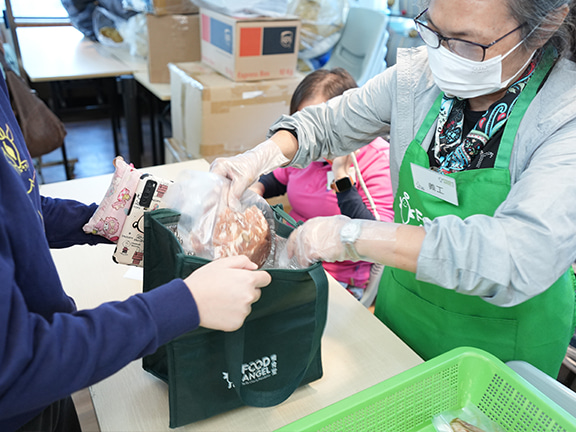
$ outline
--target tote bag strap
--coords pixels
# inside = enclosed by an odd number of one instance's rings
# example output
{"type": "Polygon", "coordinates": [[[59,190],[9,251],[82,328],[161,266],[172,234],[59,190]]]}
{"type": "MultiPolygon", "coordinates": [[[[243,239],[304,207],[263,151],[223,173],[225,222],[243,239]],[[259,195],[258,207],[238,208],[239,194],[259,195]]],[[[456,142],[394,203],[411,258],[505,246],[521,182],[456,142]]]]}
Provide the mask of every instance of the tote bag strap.
{"type": "Polygon", "coordinates": [[[288,384],[280,388],[266,391],[251,389],[249,385],[242,385],[240,366],[244,359],[245,325],[235,332],[226,334],[226,356],[231,380],[235,385],[235,389],[239,397],[246,405],[258,407],[266,407],[276,405],[287,399],[299,386],[318,351],[326,321],[328,293],[328,283],[322,266],[318,264],[308,271],[316,287],[315,312],[315,321],[313,333],[307,352],[293,368],[293,377],[287,380],[288,384]]]}
{"type": "Polygon", "coordinates": [[[271,206],[276,223],[275,230],[277,235],[283,238],[287,238],[293,230],[302,224],[302,222],[298,222],[287,213],[284,210],[282,204],[278,204],[271,206]],[[284,220],[287,223],[283,223],[284,220]]]}

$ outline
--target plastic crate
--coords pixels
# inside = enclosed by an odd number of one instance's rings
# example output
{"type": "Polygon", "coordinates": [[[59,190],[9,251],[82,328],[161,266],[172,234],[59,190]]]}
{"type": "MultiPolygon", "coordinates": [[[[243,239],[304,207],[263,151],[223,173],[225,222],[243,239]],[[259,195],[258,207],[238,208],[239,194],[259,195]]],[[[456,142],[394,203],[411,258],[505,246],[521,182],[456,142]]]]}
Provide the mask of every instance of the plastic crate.
{"type": "Polygon", "coordinates": [[[279,429],[279,431],[340,431],[433,432],[432,418],[441,412],[464,407],[468,403],[472,403],[508,431],[576,432],[576,419],[569,414],[497,358],[481,350],[466,347],[458,348],[430,360],[279,429]]]}

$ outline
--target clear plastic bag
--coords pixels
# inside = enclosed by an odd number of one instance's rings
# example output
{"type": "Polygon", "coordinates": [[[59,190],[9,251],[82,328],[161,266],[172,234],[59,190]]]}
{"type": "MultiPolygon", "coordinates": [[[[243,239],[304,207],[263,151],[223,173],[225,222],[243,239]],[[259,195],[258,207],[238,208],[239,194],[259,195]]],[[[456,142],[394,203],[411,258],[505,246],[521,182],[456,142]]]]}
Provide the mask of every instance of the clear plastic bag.
{"type": "Polygon", "coordinates": [[[148,54],[148,37],[146,15],[144,14],[138,14],[120,23],[119,24],[118,29],[121,35],[124,39],[132,56],[137,56],[143,58],[147,58],[148,54]]]}
{"type": "Polygon", "coordinates": [[[305,60],[313,59],[329,51],[335,46],[339,39],[343,28],[349,7],[348,0],[290,0],[288,6],[287,13],[293,15],[300,17],[302,23],[300,37],[299,58],[305,60]]]}
{"type": "MultiPolygon", "coordinates": [[[[167,207],[178,211],[181,215],[177,228],[177,235],[185,252],[189,254],[212,260],[220,257],[223,250],[227,251],[227,245],[222,243],[217,234],[223,231],[222,216],[229,212],[236,211],[229,208],[227,199],[231,181],[210,172],[187,171],[181,174],[165,195],[164,200],[167,207]]],[[[261,211],[265,219],[270,235],[270,248],[260,263],[262,268],[301,268],[294,261],[288,259],[286,251],[286,240],[277,235],[275,231],[275,221],[273,211],[266,201],[254,192],[247,190],[241,198],[238,211],[245,212],[254,206],[261,211]]]]}
{"type": "Polygon", "coordinates": [[[288,0],[245,0],[241,1],[235,0],[191,0],[199,7],[210,9],[230,16],[239,17],[249,17],[260,16],[281,17],[286,16],[288,0]]]}
{"type": "Polygon", "coordinates": [[[436,415],[433,419],[433,424],[437,432],[505,432],[505,429],[485,415],[481,410],[469,402],[461,409],[446,411],[436,415]]]}
{"type": "Polygon", "coordinates": [[[126,45],[124,39],[120,33],[119,28],[125,20],[119,17],[102,7],[96,7],[92,15],[92,20],[94,33],[98,41],[103,45],[115,47],[125,47],[126,45]]]}

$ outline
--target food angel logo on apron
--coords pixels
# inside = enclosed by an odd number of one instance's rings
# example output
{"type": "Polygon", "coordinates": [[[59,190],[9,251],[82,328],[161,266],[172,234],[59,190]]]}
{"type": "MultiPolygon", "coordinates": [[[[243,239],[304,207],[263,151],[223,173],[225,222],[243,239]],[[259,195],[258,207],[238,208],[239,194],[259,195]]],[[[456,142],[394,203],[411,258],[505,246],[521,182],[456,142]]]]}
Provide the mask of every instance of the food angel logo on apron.
{"type": "Polygon", "coordinates": [[[403,195],[399,199],[399,203],[401,219],[403,224],[409,224],[412,219],[415,219],[422,226],[422,216],[423,216],[421,211],[417,209],[412,209],[409,201],[410,197],[408,193],[404,191],[403,195]]]}

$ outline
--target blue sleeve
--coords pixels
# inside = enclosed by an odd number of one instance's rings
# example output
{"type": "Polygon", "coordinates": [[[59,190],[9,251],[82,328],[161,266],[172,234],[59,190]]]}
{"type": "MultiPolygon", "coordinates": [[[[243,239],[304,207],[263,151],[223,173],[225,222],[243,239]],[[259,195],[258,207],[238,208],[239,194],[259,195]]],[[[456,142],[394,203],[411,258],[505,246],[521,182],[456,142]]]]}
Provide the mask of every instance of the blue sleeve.
{"type": "Polygon", "coordinates": [[[98,207],[95,203],[88,205],[73,200],[59,199],[55,199],[41,196],[42,211],[47,239],[51,248],[64,248],[79,244],[88,244],[93,245],[101,243],[112,243],[104,237],[84,233],[82,227],[87,223],[98,207]]]}
{"type": "Polygon", "coordinates": [[[271,173],[261,176],[258,181],[264,185],[265,191],[263,197],[266,198],[270,198],[283,195],[287,192],[287,186],[278,181],[272,172],[271,173]]]}
{"type": "Polygon", "coordinates": [[[18,418],[26,418],[27,413],[38,412],[50,404],[111,375],[132,361],[153,352],[164,343],[199,326],[199,317],[195,301],[182,280],[175,280],[149,292],[133,296],[125,301],[105,303],[95,309],[69,313],[55,313],[49,319],[29,311],[17,281],[10,277],[14,274],[14,264],[6,254],[10,252],[0,244],[0,326],[0,430],[11,430],[20,425],[10,424],[18,418]]]}
{"type": "Polygon", "coordinates": [[[336,194],[341,214],[349,217],[353,219],[360,219],[375,220],[373,213],[367,208],[358,192],[357,188],[354,186],[343,192],[336,194]]]}

